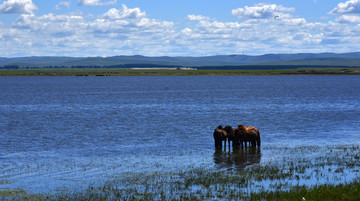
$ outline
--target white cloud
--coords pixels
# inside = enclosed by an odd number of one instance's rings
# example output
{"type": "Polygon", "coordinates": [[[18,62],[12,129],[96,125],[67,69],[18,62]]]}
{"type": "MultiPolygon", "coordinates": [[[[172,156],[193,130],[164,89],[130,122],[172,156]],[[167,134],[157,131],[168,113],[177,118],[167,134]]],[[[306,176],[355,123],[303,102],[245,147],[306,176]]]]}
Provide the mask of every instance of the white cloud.
{"type": "Polygon", "coordinates": [[[89,56],[93,55],[102,56],[121,54],[157,54],[164,51],[164,55],[172,47],[171,42],[176,35],[173,22],[148,18],[145,13],[138,8],[128,8],[124,5],[121,9],[110,9],[105,13],[96,17],[87,17],[87,14],[80,13],[56,14],[51,13],[39,16],[32,14],[23,14],[18,17],[11,27],[5,27],[0,30],[5,35],[1,35],[0,42],[0,52],[4,52],[3,56],[18,54],[20,51],[24,55],[60,55],[89,56]],[[11,49],[8,51],[4,50],[11,49]]]}
{"type": "Polygon", "coordinates": [[[281,19],[280,25],[281,24],[285,24],[289,26],[298,26],[302,27],[300,26],[305,25],[307,24],[307,21],[303,18],[291,18],[289,19],[281,19]]]}
{"type": "MultiPolygon", "coordinates": [[[[345,40],[345,38],[351,38],[355,41],[360,41],[360,36],[356,33],[360,30],[360,26],[354,26],[350,24],[342,24],[335,22],[322,23],[318,22],[309,22],[304,18],[294,17],[287,13],[294,10],[281,6],[276,6],[282,9],[270,9],[275,12],[267,12],[272,13],[281,14],[279,18],[274,19],[273,15],[268,14],[260,15],[253,14],[262,12],[250,12],[251,14],[243,12],[241,16],[248,16],[246,21],[240,22],[224,22],[213,20],[200,20],[204,16],[198,18],[199,20],[195,26],[189,26],[182,29],[177,39],[178,43],[187,48],[183,51],[193,52],[193,54],[200,54],[207,51],[207,55],[212,54],[218,54],[219,48],[223,54],[241,53],[252,54],[261,54],[279,52],[285,52],[289,53],[300,52],[333,52],[334,50],[342,52],[353,51],[354,45],[350,40],[345,40]]],[[[355,22],[359,19],[353,16],[345,19],[355,22]]],[[[192,15],[191,19],[198,19],[192,15]]]]}
{"type": "MultiPolygon", "coordinates": [[[[121,9],[112,8],[100,17],[93,22],[89,23],[89,28],[97,38],[98,37],[118,38],[125,39],[133,39],[147,41],[147,43],[152,40],[156,41],[163,37],[167,38],[166,34],[173,32],[173,22],[163,21],[162,20],[150,19],[146,17],[146,13],[141,11],[139,8],[129,8],[123,4],[121,9]]],[[[161,40],[157,42],[162,43],[161,40]]]]}
{"type": "Polygon", "coordinates": [[[32,0],[10,0],[3,2],[0,6],[0,13],[33,13],[33,11],[38,9],[34,3],[33,4],[32,0]]]}
{"type": "MultiPolygon", "coordinates": [[[[264,13],[259,16],[272,16],[267,18],[250,17],[256,14],[244,14],[240,16],[247,20],[224,21],[201,15],[185,15],[185,23],[150,18],[144,11],[137,7],[131,8],[123,5],[119,8],[111,8],[102,14],[89,16],[80,12],[61,14],[50,13],[39,16],[33,13],[21,14],[12,25],[4,24],[0,25],[0,51],[4,56],[45,55],[98,56],[106,56],[124,54],[140,54],[153,56],[166,55],[199,55],[232,54],[240,53],[251,54],[309,52],[331,52],[335,51],[344,52],[359,49],[360,39],[360,32],[359,17],[354,15],[343,15],[332,21],[326,22],[309,22],[303,17],[294,17],[289,14],[293,9],[278,5],[271,7],[272,12],[281,16],[276,19],[271,15],[259,11],[254,13],[264,13]]],[[[265,4],[257,4],[257,8],[265,4]]]]}
{"type": "Polygon", "coordinates": [[[60,2],[56,5],[55,10],[59,10],[62,8],[60,7],[65,7],[65,8],[69,9],[71,5],[71,3],[72,2],[68,1],[64,2],[66,1],[62,1],[60,2]]]}
{"type": "Polygon", "coordinates": [[[212,34],[216,34],[218,38],[226,38],[228,37],[227,34],[231,34],[235,31],[239,31],[237,30],[243,26],[236,22],[231,22],[207,21],[201,21],[196,25],[197,31],[198,31],[204,34],[204,36],[209,35],[207,36],[212,35],[211,37],[215,36],[212,34]],[[226,36],[223,35],[225,34],[226,36]]]}
{"type": "Polygon", "coordinates": [[[208,17],[200,15],[188,15],[187,18],[188,20],[193,21],[199,21],[210,20],[210,17],[208,17]]]}
{"type": "Polygon", "coordinates": [[[121,9],[112,8],[102,16],[107,19],[130,19],[141,18],[146,16],[146,13],[141,11],[139,8],[135,8],[131,9],[127,7],[127,6],[123,4],[121,9]]]}
{"type": "Polygon", "coordinates": [[[13,23],[13,28],[27,30],[30,32],[29,37],[34,36],[38,36],[43,35],[45,39],[49,37],[64,37],[69,36],[75,34],[82,29],[86,29],[86,24],[84,23],[84,19],[82,16],[69,14],[55,15],[51,13],[39,17],[32,14],[24,14],[20,15],[14,24],[13,23]]]}
{"type": "Polygon", "coordinates": [[[350,15],[343,15],[337,18],[336,19],[335,21],[341,23],[360,23],[360,16],[350,15]]]}
{"type": "Polygon", "coordinates": [[[104,2],[103,2],[100,0],[79,0],[78,3],[78,5],[83,6],[102,6],[115,5],[117,2],[117,0],[110,1],[104,2]]]}
{"type": "Polygon", "coordinates": [[[238,17],[238,18],[251,19],[262,19],[273,18],[278,15],[281,15],[286,12],[290,12],[294,11],[294,8],[288,8],[280,5],[272,4],[256,4],[255,6],[251,7],[246,6],[243,8],[239,8],[232,10],[232,15],[238,17]]]}
{"type": "Polygon", "coordinates": [[[328,13],[330,14],[345,14],[356,13],[360,13],[360,0],[350,0],[343,3],[339,3],[333,10],[328,13]]]}

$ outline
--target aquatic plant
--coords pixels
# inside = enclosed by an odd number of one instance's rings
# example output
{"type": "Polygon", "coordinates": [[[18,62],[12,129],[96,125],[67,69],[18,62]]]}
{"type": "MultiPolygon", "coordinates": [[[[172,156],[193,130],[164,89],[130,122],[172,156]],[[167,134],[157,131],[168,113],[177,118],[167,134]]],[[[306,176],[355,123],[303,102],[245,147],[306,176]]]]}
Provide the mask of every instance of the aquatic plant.
{"type": "Polygon", "coordinates": [[[103,185],[93,185],[84,190],[71,193],[60,193],[53,195],[32,195],[20,189],[6,189],[0,190],[0,199],[7,200],[121,200],[212,200],[216,199],[223,200],[297,200],[345,200],[360,200],[360,178],[359,171],[360,163],[358,159],[359,153],[359,145],[351,146],[309,147],[283,148],[275,151],[284,153],[277,158],[240,169],[221,169],[215,170],[207,167],[199,168],[191,168],[180,171],[123,172],[115,176],[103,185]]]}

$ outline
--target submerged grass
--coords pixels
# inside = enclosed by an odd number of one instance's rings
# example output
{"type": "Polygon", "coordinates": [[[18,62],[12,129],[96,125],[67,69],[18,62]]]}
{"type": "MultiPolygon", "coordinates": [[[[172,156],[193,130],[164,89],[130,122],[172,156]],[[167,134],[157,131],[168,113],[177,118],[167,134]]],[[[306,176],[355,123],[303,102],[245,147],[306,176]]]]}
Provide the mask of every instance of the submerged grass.
{"type": "Polygon", "coordinates": [[[274,155],[278,155],[278,158],[243,168],[229,170],[225,168],[216,170],[207,168],[193,168],[176,172],[143,172],[139,173],[133,172],[121,173],[102,185],[89,187],[84,191],[53,195],[31,195],[19,189],[12,190],[8,189],[0,189],[0,199],[7,200],[360,200],[360,177],[359,173],[360,165],[359,159],[360,151],[360,146],[356,145],[349,146],[315,147],[282,148],[274,151],[274,155]]]}
{"type": "Polygon", "coordinates": [[[167,195],[163,190],[160,194],[150,193],[145,193],[138,191],[135,189],[119,189],[109,186],[105,186],[101,188],[90,188],[84,192],[71,195],[64,195],[50,196],[41,194],[37,195],[30,195],[20,190],[16,192],[8,191],[0,191],[0,196],[1,200],[32,200],[36,201],[51,200],[130,200],[305,200],[320,201],[324,200],[331,201],[356,201],[360,200],[360,182],[353,182],[353,183],[334,185],[321,185],[309,188],[305,186],[295,187],[288,191],[263,191],[252,193],[240,192],[235,189],[230,189],[218,188],[216,192],[200,189],[193,192],[183,192],[179,193],[175,192],[171,195],[167,195]],[[176,196],[172,195],[176,193],[176,196]]]}

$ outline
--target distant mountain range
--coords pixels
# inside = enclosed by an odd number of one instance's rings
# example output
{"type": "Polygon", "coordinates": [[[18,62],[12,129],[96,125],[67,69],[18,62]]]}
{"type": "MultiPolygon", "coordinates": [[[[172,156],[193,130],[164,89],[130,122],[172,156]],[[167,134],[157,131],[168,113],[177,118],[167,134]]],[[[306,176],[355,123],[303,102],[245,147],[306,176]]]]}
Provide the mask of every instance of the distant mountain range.
{"type": "Polygon", "coordinates": [[[71,67],[76,68],[86,68],[90,67],[99,68],[118,68],[141,67],[194,67],[206,69],[222,68],[235,69],[243,69],[247,68],[251,69],[262,68],[284,68],[307,67],[360,67],[360,52],[354,52],[350,53],[342,53],[338,54],[334,53],[309,53],[287,54],[268,54],[256,56],[242,55],[224,55],[193,57],[170,57],[166,56],[160,57],[150,57],[138,55],[128,56],[98,57],[51,57],[47,56],[33,57],[24,57],[8,58],[0,57],[0,68],[41,68],[45,67],[50,68],[67,68],[71,67]]]}

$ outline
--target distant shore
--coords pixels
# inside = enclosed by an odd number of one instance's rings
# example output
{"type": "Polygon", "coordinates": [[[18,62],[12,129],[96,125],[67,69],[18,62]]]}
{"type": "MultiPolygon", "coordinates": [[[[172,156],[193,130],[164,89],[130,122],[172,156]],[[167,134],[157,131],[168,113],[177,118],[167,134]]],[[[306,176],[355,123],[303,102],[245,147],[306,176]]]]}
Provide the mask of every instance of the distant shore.
{"type": "Polygon", "coordinates": [[[339,68],[333,68],[295,69],[290,69],[268,70],[183,70],[163,69],[159,68],[153,69],[140,69],[142,68],[134,69],[90,69],[92,68],[84,69],[72,69],[68,68],[60,69],[52,69],[41,68],[37,69],[30,69],[6,70],[4,69],[0,70],[0,76],[227,76],[225,75],[234,76],[238,76],[245,75],[243,76],[254,75],[360,75],[360,68],[351,68],[347,69],[339,68]]]}

